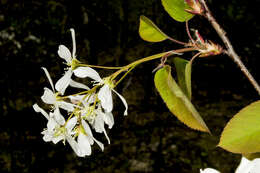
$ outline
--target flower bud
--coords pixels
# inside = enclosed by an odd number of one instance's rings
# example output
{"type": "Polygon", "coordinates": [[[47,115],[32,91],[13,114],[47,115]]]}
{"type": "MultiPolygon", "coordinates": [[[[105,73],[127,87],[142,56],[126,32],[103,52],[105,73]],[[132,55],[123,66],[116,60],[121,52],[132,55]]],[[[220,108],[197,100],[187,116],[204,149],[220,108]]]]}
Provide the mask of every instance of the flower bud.
{"type": "Polygon", "coordinates": [[[200,0],[184,0],[185,2],[189,7],[189,9],[186,9],[184,10],[192,14],[197,15],[202,15],[204,11],[204,8],[199,1],[200,0]]]}

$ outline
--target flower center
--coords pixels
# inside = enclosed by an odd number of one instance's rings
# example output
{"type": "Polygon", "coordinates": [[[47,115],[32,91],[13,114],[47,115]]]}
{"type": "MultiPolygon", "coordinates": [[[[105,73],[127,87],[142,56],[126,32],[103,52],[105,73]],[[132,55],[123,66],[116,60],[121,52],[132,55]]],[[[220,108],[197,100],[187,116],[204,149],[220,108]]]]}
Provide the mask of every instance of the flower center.
{"type": "Polygon", "coordinates": [[[108,77],[103,79],[104,83],[105,84],[109,86],[109,88],[113,89],[115,86],[114,82],[108,77]]]}
{"type": "Polygon", "coordinates": [[[72,70],[74,70],[79,66],[77,65],[81,62],[75,58],[72,58],[71,64],[66,64],[72,68],[72,70]]]}

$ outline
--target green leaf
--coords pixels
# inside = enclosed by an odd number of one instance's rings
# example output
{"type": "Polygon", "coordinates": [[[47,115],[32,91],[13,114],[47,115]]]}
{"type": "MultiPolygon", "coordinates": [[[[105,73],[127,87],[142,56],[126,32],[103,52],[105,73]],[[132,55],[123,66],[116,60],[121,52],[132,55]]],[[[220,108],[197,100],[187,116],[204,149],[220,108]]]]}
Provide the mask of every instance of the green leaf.
{"type": "Polygon", "coordinates": [[[247,154],[252,153],[260,152],[260,101],[257,101],[244,108],[231,119],[226,126],[223,131],[218,146],[228,151],[235,153],[247,154]]]}
{"type": "Polygon", "coordinates": [[[162,68],[156,72],[154,80],[157,90],[169,109],[178,119],[189,127],[193,129],[211,133],[203,120],[193,105],[177,84],[171,75],[171,67],[167,65],[162,68]]]}
{"type": "Polygon", "coordinates": [[[251,160],[251,161],[257,158],[260,158],[260,154],[258,151],[258,153],[244,154],[242,155],[245,157],[249,160],[251,160]]]}
{"type": "Polygon", "coordinates": [[[191,82],[191,75],[192,65],[192,61],[188,61],[190,62],[186,65],[185,72],[185,79],[187,88],[188,94],[189,99],[191,100],[192,95],[191,82]]]}
{"type": "Polygon", "coordinates": [[[182,22],[186,21],[192,18],[194,15],[185,11],[185,9],[189,9],[189,6],[183,1],[185,0],[162,0],[162,4],[164,8],[168,13],[171,17],[177,21],[182,22]]]}
{"type": "Polygon", "coordinates": [[[191,62],[188,61],[184,59],[177,57],[175,57],[174,60],[174,62],[176,69],[178,81],[178,83],[183,92],[185,93],[187,97],[191,100],[191,94],[192,96],[191,87],[191,62]]]}
{"type": "Polygon", "coordinates": [[[168,36],[161,31],[151,20],[144,16],[142,16],[140,17],[139,34],[140,36],[143,40],[151,42],[159,42],[164,40],[168,38],[168,36]]]}

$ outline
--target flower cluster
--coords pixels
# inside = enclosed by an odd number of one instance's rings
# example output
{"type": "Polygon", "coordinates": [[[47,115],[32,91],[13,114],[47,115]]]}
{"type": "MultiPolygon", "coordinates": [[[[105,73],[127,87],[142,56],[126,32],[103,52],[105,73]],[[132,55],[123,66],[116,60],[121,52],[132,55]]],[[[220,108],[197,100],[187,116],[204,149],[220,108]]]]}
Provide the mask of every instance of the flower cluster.
{"type": "Polygon", "coordinates": [[[114,83],[112,77],[101,78],[99,74],[92,68],[85,66],[81,66],[80,61],[76,59],[76,45],[74,29],[70,29],[72,37],[73,47],[72,54],[66,46],[60,45],[58,49],[58,53],[59,57],[65,60],[68,67],[62,77],[54,85],[49,73],[46,68],[42,67],[49,81],[51,88],[44,88],[44,93],[41,98],[44,103],[52,107],[48,114],[43,108],[42,108],[36,104],[33,105],[34,110],[42,114],[47,120],[47,128],[43,130],[43,140],[47,142],[52,142],[56,145],[59,141],[68,142],[78,157],[82,157],[91,155],[91,146],[96,142],[103,152],[105,146],[93,136],[91,128],[93,129],[98,133],[104,133],[104,134],[109,144],[110,140],[106,132],[105,125],[106,125],[111,129],[114,124],[114,118],[112,112],[113,108],[112,91],[117,94],[125,106],[125,110],[124,115],[127,115],[128,106],[125,99],[118,93],[114,89],[114,83]],[[73,80],[72,79],[73,74],[79,78],[89,78],[94,81],[92,88],[73,80]],[[72,87],[80,89],[84,90],[76,94],[65,96],[65,92],[68,87],[72,87]],[[63,116],[66,112],[67,116],[63,116]]]}

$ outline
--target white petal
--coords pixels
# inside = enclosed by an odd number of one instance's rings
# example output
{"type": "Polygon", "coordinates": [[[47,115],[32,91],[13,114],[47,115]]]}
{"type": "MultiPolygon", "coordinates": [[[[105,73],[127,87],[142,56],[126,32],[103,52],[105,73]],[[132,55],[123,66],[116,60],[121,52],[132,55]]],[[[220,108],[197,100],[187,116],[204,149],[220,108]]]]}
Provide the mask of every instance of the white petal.
{"type": "Polygon", "coordinates": [[[72,38],[73,48],[72,53],[72,57],[75,58],[76,50],[76,43],[75,36],[75,32],[73,28],[70,29],[72,38]]]}
{"type": "Polygon", "coordinates": [[[50,118],[47,124],[47,130],[50,132],[54,130],[57,125],[58,127],[58,125],[55,119],[51,117],[50,118]]]}
{"type": "Polygon", "coordinates": [[[57,103],[59,107],[69,112],[73,112],[75,107],[76,107],[76,105],[62,101],[58,101],[57,103]]]}
{"type": "Polygon", "coordinates": [[[258,173],[260,169],[260,159],[255,159],[252,161],[251,161],[244,157],[242,157],[241,161],[238,167],[235,172],[236,173],[258,173]]]}
{"type": "Polygon", "coordinates": [[[98,82],[101,82],[102,80],[98,73],[93,69],[89,67],[79,67],[77,68],[73,71],[75,75],[76,76],[81,78],[85,78],[88,77],[98,82]]]}
{"type": "Polygon", "coordinates": [[[47,77],[52,88],[52,89],[54,93],[54,87],[53,82],[47,69],[43,67],[41,68],[44,70],[45,74],[47,77]]]}
{"type": "Polygon", "coordinates": [[[108,142],[108,144],[110,144],[110,140],[106,132],[105,128],[104,127],[104,131],[103,131],[106,138],[108,142]]]}
{"type": "Polygon", "coordinates": [[[69,134],[71,133],[72,129],[76,126],[77,122],[77,117],[75,116],[69,120],[66,125],[66,128],[69,134]]]}
{"type": "Polygon", "coordinates": [[[73,104],[77,104],[78,102],[82,102],[85,107],[87,107],[90,105],[88,104],[94,103],[95,99],[94,95],[93,94],[91,95],[87,95],[89,96],[84,95],[68,96],[73,104]],[[83,100],[84,98],[84,102],[83,100]]]}
{"type": "Polygon", "coordinates": [[[102,142],[101,144],[101,142],[97,140],[93,137],[93,140],[98,144],[102,151],[104,150],[104,146],[102,142]]]}
{"type": "Polygon", "coordinates": [[[220,173],[220,172],[214,169],[210,168],[207,168],[203,170],[201,169],[200,168],[200,173],[220,173]]]}
{"type": "Polygon", "coordinates": [[[98,111],[94,121],[93,126],[96,132],[101,133],[104,131],[104,124],[103,115],[99,112],[98,111]]]}
{"type": "Polygon", "coordinates": [[[113,89],[113,90],[119,97],[123,103],[125,107],[124,115],[126,116],[128,113],[128,105],[126,101],[122,95],[121,95],[113,89]]]}
{"type": "Polygon", "coordinates": [[[60,135],[58,136],[53,136],[52,138],[52,142],[55,144],[57,144],[59,141],[64,140],[64,135],[60,135]]]}
{"type": "Polygon", "coordinates": [[[49,116],[47,112],[46,112],[36,104],[35,105],[34,103],[33,108],[35,111],[35,112],[40,113],[42,113],[45,117],[45,118],[49,120],[49,116]]]}
{"type": "Polygon", "coordinates": [[[72,148],[74,152],[75,152],[77,156],[82,157],[86,156],[84,155],[83,155],[79,147],[77,142],[69,135],[66,135],[66,139],[72,148]]]}
{"type": "Polygon", "coordinates": [[[75,81],[73,80],[71,80],[69,85],[72,87],[75,87],[76,88],[89,90],[90,88],[83,84],[75,81]]]}
{"type": "Polygon", "coordinates": [[[82,133],[81,132],[78,136],[78,140],[77,138],[79,149],[80,149],[82,154],[85,155],[89,156],[90,154],[91,156],[91,146],[87,137],[87,136],[82,133]]]}
{"type": "MultiPolygon", "coordinates": [[[[92,139],[94,140],[92,141],[95,141],[101,149],[103,152],[104,149],[104,147],[103,143],[102,143],[96,139],[92,136],[87,136],[90,137],[92,139]]],[[[91,145],[93,145],[92,143],[91,145]]]]}
{"type": "Polygon", "coordinates": [[[256,159],[254,159],[252,165],[253,163],[253,166],[250,171],[250,173],[259,173],[260,167],[260,159],[258,158],[256,159]]]}
{"type": "Polygon", "coordinates": [[[96,98],[95,92],[94,94],[86,96],[84,100],[84,101],[87,105],[95,102],[96,98]]]}
{"type": "Polygon", "coordinates": [[[92,138],[93,136],[92,132],[88,124],[87,122],[86,124],[86,121],[82,119],[82,121],[81,121],[86,134],[89,136],[87,136],[90,144],[93,145],[94,141],[92,138]]]}
{"type": "Polygon", "coordinates": [[[112,94],[111,90],[109,86],[105,84],[99,91],[98,94],[98,98],[101,102],[102,107],[107,111],[105,112],[111,112],[113,108],[113,105],[112,94]]]}
{"type": "Polygon", "coordinates": [[[108,141],[109,145],[110,144],[110,140],[108,136],[104,127],[103,113],[101,112],[99,112],[96,117],[93,125],[96,131],[96,132],[101,133],[103,132],[105,136],[108,141]]]}
{"type": "Polygon", "coordinates": [[[69,64],[71,63],[72,59],[71,53],[69,49],[65,46],[64,45],[60,45],[58,49],[58,55],[62,58],[69,64]]]}
{"type": "Polygon", "coordinates": [[[48,142],[52,141],[53,136],[54,135],[47,130],[44,130],[41,134],[45,135],[43,136],[43,140],[46,142],[48,142]]]}
{"type": "Polygon", "coordinates": [[[241,161],[235,172],[236,173],[245,173],[246,171],[247,169],[247,171],[251,169],[250,165],[251,166],[250,162],[251,163],[252,162],[244,157],[243,158],[242,156],[241,161]]]}
{"type": "Polygon", "coordinates": [[[49,104],[55,104],[56,100],[55,94],[52,92],[54,91],[52,91],[48,88],[44,88],[44,93],[42,97],[41,98],[44,103],[49,104]]]}
{"type": "Polygon", "coordinates": [[[114,123],[114,118],[112,113],[110,112],[105,113],[103,114],[103,118],[106,124],[108,125],[109,129],[111,129],[113,127],[114,123]]]}
{"type": "Polygon", "coordinates": [[[72,72],[72,70],[70,69],[66,72],[65,72],[64,76],[58,80],[56,84],[55,85],[55,89],[61,93],[61,95],[63,95],[66,89],[69,85],[71,80],[72,72]]]}
{"type": "Polygon", "coordinates": [[[59,108],[56,108],[54,111],[54,118],[58,124],[63,125],[65,124],[65,120],[63,116],[61,114],[59,110],[59,108]]]}
{"type": "Polygon", "coordinates": [[[82,119],[82,124],[85,131],[88,135],[89,136],[87,136],[89,141],[92,146],[94,142],[94,141],[98,144],[102,151],[104,150],[104,145],[93,137],[92,133],[89,126],[85,121],[85,120],[82,119]]]}

